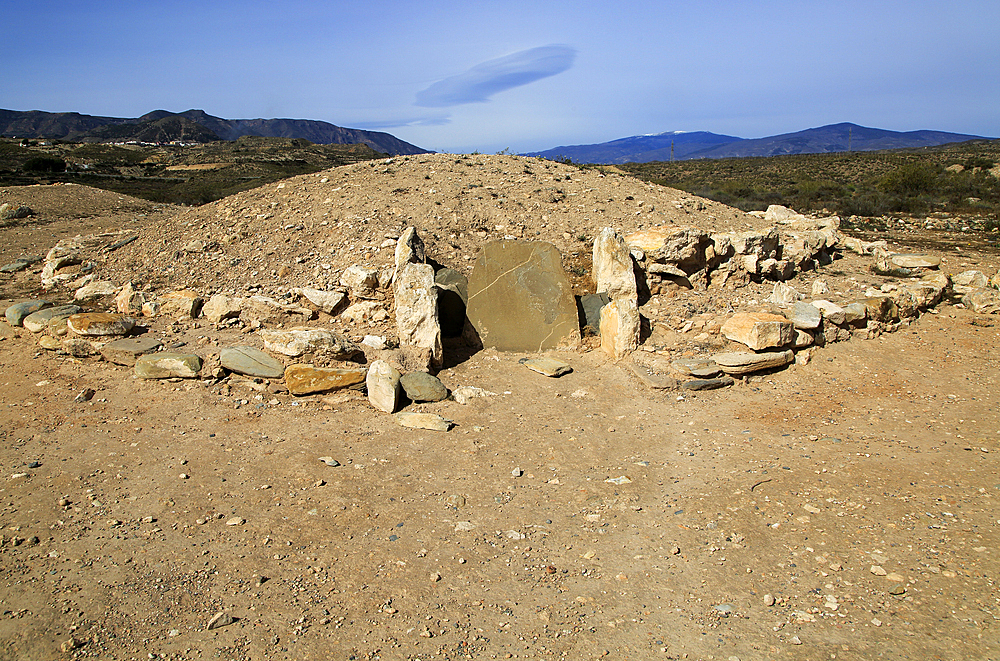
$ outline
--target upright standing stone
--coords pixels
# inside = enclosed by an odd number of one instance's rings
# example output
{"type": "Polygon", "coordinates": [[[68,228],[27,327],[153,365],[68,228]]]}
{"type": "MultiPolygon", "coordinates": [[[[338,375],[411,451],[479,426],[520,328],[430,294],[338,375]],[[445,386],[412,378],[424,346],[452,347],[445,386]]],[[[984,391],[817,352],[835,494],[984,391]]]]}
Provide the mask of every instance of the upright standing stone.
{"type": "Polygon", "coordinates": [[[611,301],[601,309],[600,324],[601,345],[603,350],[617,360],[635,350],[639,344],[641,321],[638,309],[637,287],[630,251],[623,237],[611,228],[603,228],[595,240],[593,255],[594,274],[598,293],[607,293],[611,301]]]}
{"type": "Polygon", "coordinates": [[[392,277],[392,282],[395,283],[403,266],[410,263],[426,263],[426,252],[424,243],[417,233],[414,227],[408,227],[400,236],[397,240],[394,257],[395,265],[395,270],[392,277]]]}
{"type": "Polygon", "coordinates": [[[562,267],[559,251],[550,243],[502,240],[487,243],[480,252],[469,280],[468,318],[485,346],[507,351],[537,352],[557,347],[562,343],[578,341],[579,321],[571,288],[562,267]]]}
{"type": "Polygon", "coordinates": [[[400,346],[411,346],[430,350],[432,366],[438,367],[442,364],[443,356],[440,325],[438,321],[437,300],[437,288],[435,284],[433,268],[430,264],[404,264],[398,273],[395,288],[396,322],[400,346]]]}
{"type": "Polygon", "coordinates": [[[593,273],[598,293],[606,293],[613,300],[621,298],[637,298],[637,288],[630,251],[622,235],[610,227],[601,230],[594,242],[593,251],[593,273]]]}
{"type": "Polygon", "coordinates": [[[636,301],[629,298],[614,299],[601,309],[600,329],[601,345],[602,349],[612,357],[616,359],[621,358],[637,349],[641,326],[641,320],[636,301]]]}
{"type": "Polygon", "coordinates": [[[401,393],[400,374],[396,369],[383,360],[375,360],[369,368],[365,381],[368,392],[368,398],[371,405],[377,409],[387,413],[394,413],[398,407],[401,393]]]}

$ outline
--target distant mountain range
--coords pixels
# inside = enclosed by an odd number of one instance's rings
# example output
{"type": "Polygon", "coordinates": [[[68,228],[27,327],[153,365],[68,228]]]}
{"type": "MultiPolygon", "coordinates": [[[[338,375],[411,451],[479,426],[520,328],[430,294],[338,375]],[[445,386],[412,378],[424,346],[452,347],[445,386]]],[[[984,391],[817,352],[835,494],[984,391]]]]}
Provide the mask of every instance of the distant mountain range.
{"type": "Polygon", "coordinates": [[[197,142],[201,143],[222,140],[231,141],[245,135],[268,137],[301,138],[317,144],[365,144],[377,151],[394,155],[430,153],[423,149],[383,132],[344,128],[323,121],[291,119],[224,119],[212,116],[201,110],[190,110],[180,113],[157,110],[137,118],[123,118],[92,116],[73,112],[57,113],[38,111],[16,111],[0,109],[0,135],[19,138],[50,139],[83,142],[123,142],[130,141],[164,143],[174,141],[197,142]]]}
{"type": "Polygon", "coordinates": [[[931,146],[985,138],[978,136],[926,130],[902,132],[864,127],[849,123],[840,123],[791,133],[755,139],[746,139],[701,131],[691,132],[671,132],[652,135],[634,136],[598,144],[562,146],[543,151],[524,154],[552,159],[570,159],[575,162],[611,164],[692,159],[708,159],[738,157],[760,157],[792,154],[882,150],[931,146]]]}

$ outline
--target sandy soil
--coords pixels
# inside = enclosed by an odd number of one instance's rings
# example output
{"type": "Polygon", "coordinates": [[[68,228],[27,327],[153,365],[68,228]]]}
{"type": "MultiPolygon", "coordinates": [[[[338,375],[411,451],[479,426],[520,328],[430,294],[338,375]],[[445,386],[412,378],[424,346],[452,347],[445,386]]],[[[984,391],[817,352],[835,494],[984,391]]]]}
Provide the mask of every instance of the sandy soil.
{"type": "MultiPolygon", "coordinates": [[[[1000,657],[997,573],[1000,425],[995,394],[1000,343],[995,317],[976,315],[950,301],[893,334],[825,346],[808,363],[704,394],[650,389],[599,351],[559,352],[575,371],[555,380],[519,366],[521,355],[482,351],[439,373],[446,386],[474,385],[498,394],[462,405],[452,401],[411,406],[455,421],[447,433],[404,429],[356,396],[294,398],[249,379],[144,381],[109,363],[45,353],[32,333],[0,323],[0,659],[451,659],[482,658],[831,659],[988,659],[1000,657]],[[208,621],[220,611],[236,621],[210,631],[208,621]],[[73,401],[87,387],[97,392],[89,402],[73,401]]],[[[47,211],[3,231],[0,261],[44,251],[62,236],[128,226],[141,237],[100,267],[103,274],[171,287],[240,291],[253,281],[264,294],[324,281],[352,261],[388,262],[392,250],[371,250],[402,224],[417,224],[441,264],[464,266],[486,238],[517,231],[558,243],[570,264],[586,264],[586,236],[609,224],[754,224],[756,219],[682,193],[566,168],[587,209],[603,198],[605,213],[559,208],[538,224],[534,178],[507,193],[517,212],[496,208],[477,230],[461,224],[489,207],[469,204],[460,215],[423,216],[434,194],[413,188],[426,176],[453,177],[441,206],[456,207],[470,166],[410,158],[391,175],[364,164],[295,180],[191,210],[166,209],[89,189],[85,214],[68,200],[43,208],[50,191],[3,189],[3,197],[47,211]],[[396,187],[414,191],[391,221],[374,213],[362,224],[353,208],[384,206],[396,187]],[[359,184],[349,198],[325,204],[314,187],[359,184]],[[220,251],[188,255],[179,248],[195,239],[219,241],[220,251]],[[262,218],[273,201],[298,210],[262,218]],[[208,261],[229,266],[216,272],[198,275],[208,261]],[[227,232],[247,235],[224,244],[227,232]]],[[[708,308],[766,298],[769,284],[734,290],[679,293],[661,302],[648,345],[678,356],[706,350],[676,328],[678,310],[688,304],[690,318],[708,308]]],[[[153,321],[150,334],[201,353],[249,340],[242,329],[153,321]]],[[[804,292],[820,276],[840,293],[878,283],[861,258],[847,257],[789,283],[804,292]]],[[[481,156],[481,186],[499,187],[526,168],[563,178],[562,166],[481,156]]],[[[946,269],[997,271],[997,255],[964,245],[944,249],[946,269]]],[[[0,305],[37,294],[37,274],[3,275],[0,305]]]]}

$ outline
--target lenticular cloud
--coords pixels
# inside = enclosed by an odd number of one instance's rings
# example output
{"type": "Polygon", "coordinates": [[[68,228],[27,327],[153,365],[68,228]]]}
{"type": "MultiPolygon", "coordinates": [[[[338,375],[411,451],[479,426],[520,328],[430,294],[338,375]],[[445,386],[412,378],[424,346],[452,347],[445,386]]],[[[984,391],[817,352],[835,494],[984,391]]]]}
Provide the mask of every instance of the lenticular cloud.
{"type": "Polygon", "coordinates": [[[423,107],[445,107],[470,103],[485,102],[494,94],[563,72],[572,66],[576,53],[575,49],[564,45],[550,45],[522,51],[482,63],[460,74],[438,81],[416,95],[416,105],[423,107]]]}

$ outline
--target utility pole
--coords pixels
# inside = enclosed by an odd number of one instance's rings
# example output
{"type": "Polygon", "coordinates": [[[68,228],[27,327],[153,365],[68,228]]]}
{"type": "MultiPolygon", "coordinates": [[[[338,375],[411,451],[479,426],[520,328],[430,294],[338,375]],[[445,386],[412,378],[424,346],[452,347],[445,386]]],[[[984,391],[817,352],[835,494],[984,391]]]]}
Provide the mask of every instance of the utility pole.
{"type": "Polygon", "coordinates": [[[849,154],[852,150],[851,148],[853,127],[849,127],[848,151],[849,154]]]}
{"type": "Polygon", "coordinates": [[[674,141],[672,138],[671,143],[671,159],[670,157],[671,162],[674,162],[674,141]]]}

